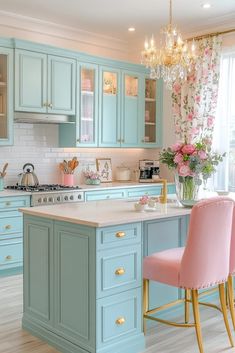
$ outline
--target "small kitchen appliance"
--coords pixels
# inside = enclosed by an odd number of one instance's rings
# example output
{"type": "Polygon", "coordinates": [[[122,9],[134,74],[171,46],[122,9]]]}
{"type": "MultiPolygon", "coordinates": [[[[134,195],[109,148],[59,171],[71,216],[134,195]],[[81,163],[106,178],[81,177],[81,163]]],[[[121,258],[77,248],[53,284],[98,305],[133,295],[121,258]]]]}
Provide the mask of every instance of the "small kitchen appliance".
{"type": "Polygon", "coordinates": [[[140,172],[139,177],[139,182],[155,182],[153,181],[159,178],[160,169],[159,166],[159,161],[153,160],[140,160],[139,163],[139,168],[140,172]]]}

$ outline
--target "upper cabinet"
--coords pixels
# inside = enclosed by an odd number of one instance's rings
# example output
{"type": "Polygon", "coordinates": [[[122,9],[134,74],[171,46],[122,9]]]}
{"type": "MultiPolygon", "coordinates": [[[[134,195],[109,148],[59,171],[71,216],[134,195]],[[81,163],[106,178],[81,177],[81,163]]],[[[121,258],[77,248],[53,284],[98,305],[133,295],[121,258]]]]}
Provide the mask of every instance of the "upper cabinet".
{"type": "Polygon", "coordinates": [[[28,51],[29,50],[15,49],[15,110],[29,112],[74,115],[75,113],[75,98],[76,76],[76,60],[69,58],[28,51]]]}
{"type": "Polygon", "coordinates": [[[13,49],[0,47],[0,145],[11,145],[13,142],[13,49]]]}

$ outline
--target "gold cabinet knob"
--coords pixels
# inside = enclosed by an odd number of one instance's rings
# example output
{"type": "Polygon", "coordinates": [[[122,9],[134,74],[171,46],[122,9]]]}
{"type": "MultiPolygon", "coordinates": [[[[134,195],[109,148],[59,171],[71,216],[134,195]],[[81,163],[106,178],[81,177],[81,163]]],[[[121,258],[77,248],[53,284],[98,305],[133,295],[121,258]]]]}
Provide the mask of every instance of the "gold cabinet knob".
{"type": "Polygon", "coordinates": [[[126,235],[125,232],[121,231],[120,231],[116,233],[116,237],[119,238],[121,238],[125,236],[126,235]]]}
{"type": "Polygon", "coordinates": [[[54,107],[53,106],[52,103],[49,103],[48,106],[50,108],[54,107]]]}
{"type": "Polygon", "coordinates": [[[5,258],[6,261],[12,260],[12,256],[11,255],[7,255],[5,258]]]}
{"type": "Polygon", "coordinates": [[[11,229],[11,225],[9,224],[5,226],[6,231],[7,230],[11,229]]]}
{"type": "Polygon", "coordinates": [[[6,203],[5,201],[5,206],[10,206],[11,204],[10,200],[9,202],[8,200],[6,203]]]}
{"type": "Polygon", "coordinates": [[[123,275],[125,273],[125,269],[123,267],[121,268],[116,269],[115,274],[119,276],[123,275]]]}
{"type": "Polygon", "coordinates": [[[107,194],[106,199],[109,199],[110,197],[110,195],[108,195],[107,194]]]}
{"type": "Polygon", "coordinates": [[[80,139],[79,138],[76,140],[79,144],[80,143],[80,139]]]}
{"type": "Polygon", "coordinates": [[[115,321],[117,325],[123,325],[125,322],[125,318],[123,317],[119,317],[121,318],[116,319],[116,321],[115,321]]]}

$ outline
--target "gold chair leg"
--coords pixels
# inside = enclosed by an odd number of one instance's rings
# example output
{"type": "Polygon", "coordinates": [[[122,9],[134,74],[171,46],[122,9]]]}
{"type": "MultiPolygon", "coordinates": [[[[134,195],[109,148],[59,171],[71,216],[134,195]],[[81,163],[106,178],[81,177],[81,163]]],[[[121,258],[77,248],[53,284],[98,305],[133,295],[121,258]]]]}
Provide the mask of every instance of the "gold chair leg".
{"type": "Polygon", "coordinates": [[[227,309],[226,304],[225,288],[224,283],[220,284],[219,285],[219,293],[221,306],[223,315],[224,321],[228,335],[230,342],[231,346],[233,347],[234,345],[230,329],[228,321],[227,309]]]}
{"type": "Polygon", "coordinates": [[[186,289],[185,292],[185,304],[184,302],[185,306],[185,323],[188,323],[189,321],[190,307],[190,303],[187,301],[190,300],[190,290],[186,289]]]}
{"type": "Polygon", "coordinates": [[[195,325],[196,333],[198,345],[200,353],[204,353],[202,341],[201,327],[200,320],[199,308],[198,297],[198,290],[193,290],[191,291],[192,301],[193,310],[195,325]]]}
{"type": "Polygon", "coordinates": [[[145,335],[146,333],[146,318],[145,320],[144,316],[147,312],[149,309],[149,281],[148,279],[144,279],[143,282],[143,331],[145,335]]]}
{"type": "Polygon", "coordinates": [[[232,320],[234,331],[235,329],[235,316],[234,299],[234,292],[233,281],[233,277],[229,275],[227,283],[228,293],[229,307],[232,320]]]}

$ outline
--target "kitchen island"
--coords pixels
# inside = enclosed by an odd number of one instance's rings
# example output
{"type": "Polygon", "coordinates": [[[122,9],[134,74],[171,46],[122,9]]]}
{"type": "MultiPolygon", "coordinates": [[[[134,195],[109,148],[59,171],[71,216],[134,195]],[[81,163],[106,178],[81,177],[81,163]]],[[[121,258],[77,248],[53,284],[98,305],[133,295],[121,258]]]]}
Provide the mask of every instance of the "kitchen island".
{"type": "MultiPolygon", "coordinates": [[[[134,203],[127,200],[115,200],[57,205],[22,209],[24,216],[24,303],[23,326],[28,331],[53,345],[64,353],[136,353],[144,351],[145,343],[142,327],[142,257],[167,248],[181,246],[185,243],[190,209],[180,207],[175,203],[164,205],[159,204],[156,210],[149,209],[144,212],[135,212],[134,203]]],[[[176,299],[182,295],[178,289],[154,283],[150,289],[150,308],[176,299]]]]}

